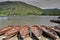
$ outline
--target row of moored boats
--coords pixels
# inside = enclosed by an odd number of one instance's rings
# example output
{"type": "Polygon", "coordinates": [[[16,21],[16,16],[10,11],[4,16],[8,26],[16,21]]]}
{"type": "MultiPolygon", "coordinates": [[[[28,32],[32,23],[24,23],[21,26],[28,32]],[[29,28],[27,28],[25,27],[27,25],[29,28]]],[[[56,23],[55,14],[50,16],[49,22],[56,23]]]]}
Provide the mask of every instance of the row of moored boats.
{"type": "MultiPolygon", "coordinates": [[[[47,27],[46,25],[42,25],[38,26],[39,25],[34,25],[30,27],[26,25],[22,26],[14,26],[10,25],[3,28],[0,28],[0,35],[4,35],[3,36],[2,40],[9,40],[10,38],[15,36],[16,34],[18,39],[22,40],[27,37],[31,37],[33,40],[34,36],[37,40],[40,40],[42,35],[45,34],[52,38],[54,40],[58,39],[60,34],[60,27],[58,26],[53,26],[47,27]]],[[[28,38],[28,40],[29,40],[29,39],[28,38]]]]}

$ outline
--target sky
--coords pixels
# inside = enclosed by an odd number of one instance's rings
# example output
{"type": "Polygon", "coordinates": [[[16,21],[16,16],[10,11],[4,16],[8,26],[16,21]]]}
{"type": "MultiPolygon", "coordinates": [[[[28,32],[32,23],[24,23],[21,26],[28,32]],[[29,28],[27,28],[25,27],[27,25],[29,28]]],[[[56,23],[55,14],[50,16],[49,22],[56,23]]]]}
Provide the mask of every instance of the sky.
{"type": "MultiPolygon", "coordinates": [[[[25,2],[32,5],[36,6],[43,9],[47,9],[58,8],[60,9],[60,0],[8,0],[11,1],[20,1],[25,2]]],[[[0,2],[4,1],[8,1],[6,0],[0,0],[0,2]]]]}

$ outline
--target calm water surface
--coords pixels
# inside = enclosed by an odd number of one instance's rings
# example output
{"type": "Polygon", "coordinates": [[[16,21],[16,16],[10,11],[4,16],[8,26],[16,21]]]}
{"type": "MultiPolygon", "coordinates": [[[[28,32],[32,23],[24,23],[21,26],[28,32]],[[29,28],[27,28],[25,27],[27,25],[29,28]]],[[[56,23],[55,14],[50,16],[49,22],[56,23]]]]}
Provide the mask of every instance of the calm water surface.
{"type": "Polygon", "coordinates": [[[50,19],[59,17],[57,16],[9,16],[5,17],[0,17],[0,27],[3,27],[9,25],[27,25],[31,26],[35,24],[38,25],[44,24],[45,25],[58,25],[58,24],[50,22],[50,19]]]}

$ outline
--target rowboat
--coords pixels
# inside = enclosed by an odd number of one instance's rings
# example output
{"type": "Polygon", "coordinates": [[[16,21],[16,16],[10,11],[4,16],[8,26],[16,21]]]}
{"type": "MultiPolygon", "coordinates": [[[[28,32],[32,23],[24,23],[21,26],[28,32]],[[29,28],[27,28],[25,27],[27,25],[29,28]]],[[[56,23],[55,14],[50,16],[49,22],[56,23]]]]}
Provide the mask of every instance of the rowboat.
{"type": "Polygon", "coordinates": [[[51,22],[58,23],[60,24],[60,19],[50,19],[51,22]]]}
{"type": "Polygon", "coordinates": [[[0,29],[0,35],[4,34],[5,33],[14,27],[12,25],[8,25],[10,26],[7,26],[3,28],[0,29]]]}
{"type": "Polygon", "coordinates": [[[23,39],[28,38],[26,37],[30,37],[29,32],[30,34],[30,30],[29,26],[25,25],[22,27],[21,28],[19,31],[20,34],[23,39]]]}
{"type": "Polygon", "coordinates": [[[3,35],[3,39],[1,40],[7,40],[11,38],[17,34],[20,29],[20,27],[18,26],[16,26],[14,27],[8,31],[3,35]]]}
{"type": "Polygon", "coordinates": [[[35,37],[36,38],[39,40],[40,40],[42,35],[42,31],[37,25],[33,25],[31,28],[31,30],[33,34],[35,37]]]}
{"type": "Polygon", "coordinates": [[[58,26],[52,26],[48,27],[55,31],[60,35],[60,27],[58,26]]]}
{"type": "Polygon", "coordinates": [[[53,39],[55,39],[59,38],[56,32],[53,30],[44,25],[41,25],[40,27],[43,31],[44,32],[50,37],[53,39]]]}

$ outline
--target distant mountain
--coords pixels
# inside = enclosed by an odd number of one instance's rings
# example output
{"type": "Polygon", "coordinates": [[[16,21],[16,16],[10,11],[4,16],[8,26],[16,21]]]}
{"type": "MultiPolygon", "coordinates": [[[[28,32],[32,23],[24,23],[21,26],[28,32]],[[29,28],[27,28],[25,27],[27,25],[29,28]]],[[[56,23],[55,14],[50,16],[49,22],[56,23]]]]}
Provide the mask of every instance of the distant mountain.
{"type": "Polygon", "coordinates": [[[43,10],[40,8],[30,5],[20,1],[6,1],[4,2],[0,2],[0,16],[4,16],[13,15],[38,15],[42,14],[43,10]]]}
{"type": "Polygon", "coordinates": [[[60,9],[55,8],[53,9],[43,9],[43,13],[40,15],[53,15],[60,16],[60,9]]]}

